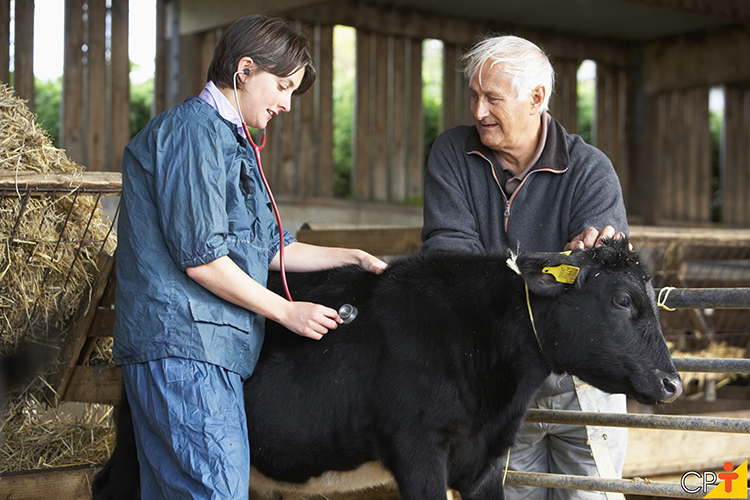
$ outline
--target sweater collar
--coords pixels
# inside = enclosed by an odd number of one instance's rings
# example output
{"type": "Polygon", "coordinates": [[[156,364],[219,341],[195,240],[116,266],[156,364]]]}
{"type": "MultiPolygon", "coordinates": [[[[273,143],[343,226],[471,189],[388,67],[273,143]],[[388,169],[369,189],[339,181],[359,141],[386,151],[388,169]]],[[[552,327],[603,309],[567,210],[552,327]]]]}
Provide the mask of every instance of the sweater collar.
{"type": "MultiPolygon", "coordinates": [[[[565,171],[569,165],[570,161],[566,138],[566,131],[558,121],[553,116],[547,129],[546,143],[540,157],[530,171],[544,169],[558,171],[565,171]]],[[[496,166],[495,156],[490,148],[482,144],[479,134],[474,126],[467,139],[465,145],[465,151],[467,154],[474,153],[480,154],[496,166]]]]}

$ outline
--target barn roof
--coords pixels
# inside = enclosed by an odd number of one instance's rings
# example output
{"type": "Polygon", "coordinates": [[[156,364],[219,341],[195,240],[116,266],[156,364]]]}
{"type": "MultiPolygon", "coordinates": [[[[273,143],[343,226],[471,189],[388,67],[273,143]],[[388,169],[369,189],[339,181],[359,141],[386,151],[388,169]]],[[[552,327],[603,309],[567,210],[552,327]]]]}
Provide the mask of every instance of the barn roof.
{"type": "MultiPolygon", "coordinates": [[[[557,32],[563,34],[628,42],[644,41],[697,32],[715,31],[738,25],[750,26],[750,2],[743,0],[473,0],[466,1],[445,0],[363,0],[358,3],[430,14],[447,15],[459,20],[479,22],[508,29],[521,28],[557,32]]],[[[198,32],[228,24],[240,16],[258,12],[268,12],[269,3],[257,1],[220,0],[216,2],[204,2],[197,0],[183,0],[180,17],[180,30],[184,33],[198,32]],[[223,8],[216,8],[219,3],[223,8]]],[[[291,11],[335,3],[331,1],[309,0],[278,0],[272,9],[281,14],[291,11]]]]}

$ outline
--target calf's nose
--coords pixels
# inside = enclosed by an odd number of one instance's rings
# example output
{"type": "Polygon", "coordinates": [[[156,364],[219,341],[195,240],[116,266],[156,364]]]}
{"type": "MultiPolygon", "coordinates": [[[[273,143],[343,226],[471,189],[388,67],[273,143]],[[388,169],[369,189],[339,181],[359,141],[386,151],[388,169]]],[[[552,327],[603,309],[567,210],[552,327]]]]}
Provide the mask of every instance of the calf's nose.
{"type": "Polygon", "coordinates": [[[662,403],[670,403],[679,397],[683,391],[683,386],[679,374],[676,373],[670,374],[659,370],[658,374],[662,382],[662,403]]]}

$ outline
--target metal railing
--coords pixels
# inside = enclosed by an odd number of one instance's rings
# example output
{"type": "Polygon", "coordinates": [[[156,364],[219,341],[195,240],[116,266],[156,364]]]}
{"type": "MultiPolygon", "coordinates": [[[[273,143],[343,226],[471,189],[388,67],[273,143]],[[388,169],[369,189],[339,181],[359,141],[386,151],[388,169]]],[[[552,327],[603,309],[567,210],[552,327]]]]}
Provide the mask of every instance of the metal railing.
{"type": "MultiPolygon", "coordinates": [[[[597,426],[736,433],[750,433],[750,419],[676,415],[599,413],[563,410],[548,410],[530,409],[526,416],[526,422],[597,426]]],[[[618,479],[511,471],[507,472],[506,484],[606,492],[676,498],[703,498],[705,494],[702,489],[694,493],[686,490],[681,484],[655,481],[640,478],[628,479],[618,479]]],[[[656,290],[665,309],[692,308],[750,308],[750,288],[731,288],[683,289],[656,290]]],[[[675,368],[682,372],[738,373],[750,373],[750,359],[721,359],[673,357],[675,368]]]]}

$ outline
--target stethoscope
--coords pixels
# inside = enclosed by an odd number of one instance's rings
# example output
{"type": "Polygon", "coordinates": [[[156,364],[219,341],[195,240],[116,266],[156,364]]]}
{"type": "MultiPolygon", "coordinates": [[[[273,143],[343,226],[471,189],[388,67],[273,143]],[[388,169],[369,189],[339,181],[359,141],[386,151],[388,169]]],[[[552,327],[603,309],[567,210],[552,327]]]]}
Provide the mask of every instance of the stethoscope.
{"type": "MultiPolygon", "coordinates": [[[[265,176],[261,161],[261,152],[266,143],[266,136],[265,127],[262,131],[261,144],[258,146],[253,139],[244,120],[240,107],[237,92],[237,79],[240,74],[249,75],[250,71],[246,68],[243,72],[237,71],[233,77],[234,92],[236,107],[241,119],[243,131],[246,137],[252,146],[261,177],[266,190],[269,196],[279,229],[280,246],[279,255],[280,270],[284,289],[287,299],[291,302],[293,301],[291,295],[287,282],[285,270],[284,251],[284,238],[282,220],[276,203],[270,187],[265,176]]],[[[337,311],[339,315],[345,323],[349,323],[356,318],[358,311],[355,306],[348,304],[344,304],[337,311]]]]}
{"type": "Polygon", "coordinates": [[[261,161],[261,152],[266,143],[266,134],[265,127],[262,131],[261,143],[259,147],[253,139],[244,120],[239,103],[237,92],[237,78],[241,74],[249,75],[250,71],[246,68],[243,72],[238,71],[233,75],[234,93],[236,106],[242,123],[242,127],[246,137],[251,144],[263,183],[270,199],[279,230],[279,237],[280,241],[279,256],[280,270],[284,289],[287,299],[291,302],[293,301],[288,287],[285,270],[284,251],[284,235],[281,217],[276,203],[270,187],[265,176],[261,161]]]}

